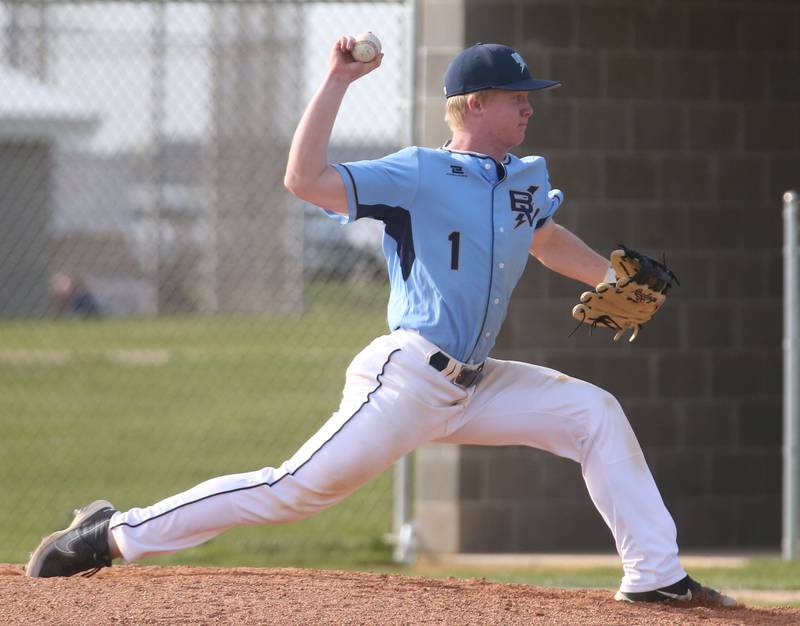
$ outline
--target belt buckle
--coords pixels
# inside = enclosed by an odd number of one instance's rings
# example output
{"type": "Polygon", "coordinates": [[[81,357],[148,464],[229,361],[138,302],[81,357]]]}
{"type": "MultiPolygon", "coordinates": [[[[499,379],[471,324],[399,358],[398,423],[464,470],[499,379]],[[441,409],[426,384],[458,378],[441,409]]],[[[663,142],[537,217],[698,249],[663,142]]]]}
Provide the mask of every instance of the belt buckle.
{"type": "Polygon", "coordinates": [[[442,372],[452,383],[464,389],[466,389],[478,384],[483,377],[483,363],[475,367],[463,366],[440,350],[427,356],[427,361],[429,365],[438,371],[442,372]]]}
{"type": "Polygon", "coordinates": [[[482,365],[474,369],[463,368],[455,378],[453,382],[457,385],[465,389],[469,388],[479,383],[483,376],[482,369],[482,365]]]}

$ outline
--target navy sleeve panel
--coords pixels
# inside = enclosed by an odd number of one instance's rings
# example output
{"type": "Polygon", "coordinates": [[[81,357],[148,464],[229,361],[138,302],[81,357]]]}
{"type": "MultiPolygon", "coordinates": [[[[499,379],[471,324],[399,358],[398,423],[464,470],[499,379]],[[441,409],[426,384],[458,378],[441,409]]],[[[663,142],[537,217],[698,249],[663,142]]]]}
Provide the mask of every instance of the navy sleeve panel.
{"type": "Polygon", "coordinates": [[[415,258],[411,216],[408,210],[403,208],[379,204],[375,205],[369,205],[357,204],[357,218],[368,217],[382,221],[385,225],[385,233],[395,241],[397,246],[397,255],[400,261],[404,281],[408,280],[415,258]]]}

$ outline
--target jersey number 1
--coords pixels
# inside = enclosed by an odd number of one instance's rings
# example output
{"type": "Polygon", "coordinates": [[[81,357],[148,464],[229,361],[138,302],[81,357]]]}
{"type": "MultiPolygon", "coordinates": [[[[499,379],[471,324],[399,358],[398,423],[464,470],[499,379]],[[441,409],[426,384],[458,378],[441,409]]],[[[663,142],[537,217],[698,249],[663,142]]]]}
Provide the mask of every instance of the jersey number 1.
{"type": "Polygon", "coordinates": [[[459,270],[459,256],[460,236],[460,232],[454,230],[448,237],[448,239],[451,243],[451,270],[459,270]]]}

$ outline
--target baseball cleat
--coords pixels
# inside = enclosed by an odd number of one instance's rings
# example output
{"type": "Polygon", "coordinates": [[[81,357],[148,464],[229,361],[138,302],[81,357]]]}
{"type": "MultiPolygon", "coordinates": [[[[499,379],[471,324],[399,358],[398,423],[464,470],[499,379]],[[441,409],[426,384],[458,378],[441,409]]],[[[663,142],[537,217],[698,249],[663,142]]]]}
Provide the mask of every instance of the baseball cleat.
{"type": "Polygon", "coordinates": [[[25,575],[31,577],[47,577],[70,576],[82,572],[86,572],[85,576],[91,576],[102,568],[112,564],[108,543],[108,531],[110,518],[117,511],[109,501],[97,500],[83,508],[75,511],[75,517],[68,528],[55,532],[43,539],[31,556],[25,568],[25,575]]]}
{"type": "Polygon", "coordinates": [[[728,607],[738,606],[737,602],[733,597],[725,595],[709,587],[706,587],[687,576],[681,580],[671,585],[650,591],[642,592],[628,592],[618,591],[615,595],[615,600],[633,603],[643,602],[648,603],[667,602],[671,601],[694,606],[728,607]]]}

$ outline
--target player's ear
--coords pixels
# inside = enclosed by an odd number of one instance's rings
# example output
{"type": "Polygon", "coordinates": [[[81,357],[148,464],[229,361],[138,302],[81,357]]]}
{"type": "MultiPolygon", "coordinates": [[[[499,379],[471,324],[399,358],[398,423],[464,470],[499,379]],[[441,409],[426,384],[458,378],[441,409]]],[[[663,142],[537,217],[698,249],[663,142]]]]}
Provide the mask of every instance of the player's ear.
{"type": "Polygon", "coordinates": [[[485,98],[484,95],[479,92],[468,94],[466,102],[466,107],[468,111],[475,113],[483,111],[485,98]]]}
{"type": "Polygon", "coordinates": [[[480,113],[484,111],[488,102],[496,92],[496,90],[488,89],[469,94],[467,97],[466,107],[468,111],[475,113],[480,113]]]}

